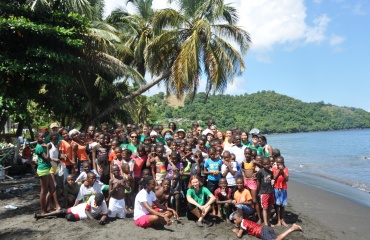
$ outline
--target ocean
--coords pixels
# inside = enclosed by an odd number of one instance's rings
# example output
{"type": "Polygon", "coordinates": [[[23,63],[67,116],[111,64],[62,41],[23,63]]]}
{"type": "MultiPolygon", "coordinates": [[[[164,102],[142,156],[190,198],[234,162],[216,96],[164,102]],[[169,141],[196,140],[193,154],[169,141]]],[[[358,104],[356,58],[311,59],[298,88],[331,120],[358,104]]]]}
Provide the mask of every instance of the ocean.
{"type": "Polygon", "coordinates": [[[284,134],[278,134],[266,135],[268,144],[275,148],[280,149],[282,156],[284,156],[286,165],[290,171],[290,178],[295,181],[311,185],[351,199],[356,202],[364,205],[370,207],[370,129],[362,130],[350,130],[319,132],[284,134]]]}

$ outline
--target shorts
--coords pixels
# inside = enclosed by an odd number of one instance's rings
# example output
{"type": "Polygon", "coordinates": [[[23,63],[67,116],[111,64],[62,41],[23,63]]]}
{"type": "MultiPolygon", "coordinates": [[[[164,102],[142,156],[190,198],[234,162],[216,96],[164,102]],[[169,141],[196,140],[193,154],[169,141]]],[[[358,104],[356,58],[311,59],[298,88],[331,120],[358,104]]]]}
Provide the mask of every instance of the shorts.
{"type": "MultiPolygon", "coordinates": [[[[246,215],[250,215],[252,214],[254,210],[251,206],[242,204],[237,204],[236,207],[238,209],[240,209],[244,212],[242,213],[246,215]]],[[[231,213],[229,217],[230,221],[232,220],[233,215],[237,212],[239,211],[233,211],[235,212],[231,213]]]]}
{"type": "Polygon", "coordinates": [[[67,215],[73,215],[75,221],[83,220],[88,218],[85,212],[86,206],[88,204],[84,203],[81,203],[83,204],[78,204],[78,205],[67,209],[67,215]]]}
{"type": "Polygon", "coordinates": [[[244,185],[251,190],[257,190],[257,183],[255,179],[244,179],[244,185]]]}
{"type": "Polygon", "coordinates": [[[273,206],[274,206],[274,194],[272,193],[267,193],[265,194],[261,194],[261,204],[263,209],[267,209],[273,206]]]}
{"type": "Polygon", "coordinates": [[[260,233],[261,237],[262,240],[273,240],[277,238],[277,237],[276,233],[275,233],[273,228],[269,226],[263,226],[260,233]]]}
{"type": "Polygon", "coordinates": [[[274,188],[275,198],[275,205],[283,207],[286,207],[287,205],[287,190],[283,189],[274,188]]]}
{"type": "Polygon", "coordinates": [[[50,175],[50,169],[41,170],[37,169],[37,173],[39,177],[50,175]]]}
{"type": "Polygon", "coordinates": [[[207,183],[207,187],[209,191],[213,194],[215,190],[219,187],[218,185],[219,181],[214,181],[208,180],[207,183]]]}
{"type": "Polygon", "coordinates": [[[150,227],[153,225],[149,222],[149,218],[150,214],[146,214],[148,215],[144,215],[139,218],[135,220],[134,221],[135,225],[139,226],[140,227],[147,228],[145,227],[150,227]]]}
{"type": "Polygon", "coordinates": [[[51,166],[50,171],[51,174],[56,174],[57,172],[57,170],[58,164],[54,162],[51,162],[51,166]]]}
{"type": "Polygon", "coordinates": [[[108,216],[108,217],[115,218],[115,217],[123,219],[124,218],[126,218],[125,205],[125,201],[124,199],[118,200],[111,197],[109,201],[108,216]]]}
{"type": "Polygon", "coordinates": [[[166,173],[156,173],[156,181],[160,186],[162,182],[165,178],[166,174],[166,173]]]}

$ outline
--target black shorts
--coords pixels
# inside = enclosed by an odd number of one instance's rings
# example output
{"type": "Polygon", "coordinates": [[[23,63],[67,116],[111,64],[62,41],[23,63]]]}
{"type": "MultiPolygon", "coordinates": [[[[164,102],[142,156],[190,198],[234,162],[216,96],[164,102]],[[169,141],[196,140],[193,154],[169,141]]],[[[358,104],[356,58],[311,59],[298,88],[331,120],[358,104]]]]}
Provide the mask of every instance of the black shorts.
{"type": "Polygon", "coordinates": [[[263,227],[260,234],[261,235],[261,239],[264,240],[273,240],[277,238],[277,237],[276,233],[275,233],[273,228],[269,226],[263,226],[263,227]]]}
{"type": "Polygon", "coordinates": [[[214,194],[214,191],[219,187],[218,185],[219,181],[214,181],[208,180],[207,183],[207,187],[209,191],[213,194],[214,194]]]}

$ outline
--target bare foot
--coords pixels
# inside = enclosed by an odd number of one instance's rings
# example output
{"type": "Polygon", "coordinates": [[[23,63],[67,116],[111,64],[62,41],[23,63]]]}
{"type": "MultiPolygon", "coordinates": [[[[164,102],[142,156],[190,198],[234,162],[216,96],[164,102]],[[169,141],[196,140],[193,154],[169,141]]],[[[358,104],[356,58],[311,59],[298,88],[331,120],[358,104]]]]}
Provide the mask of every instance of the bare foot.
{"type": "Polygon", "coordinates": [[[261,219],[260,218],[257,222],[257,224],[261,225],[262,223],[261,219]]]}
{"type": "Polygon", "coordinates": [[[295,231],[299,231],[303,232],[303,230],[299,225],[295,224],[294,223],[291,227],[292,230],[295,231]]]}
{"type": "Polygon", "coordinates": [[[217,214],[217,217],[222,218],[222,215],[221,214],[217,214]]]}
{"type": "Polygon", "coordinates": [[[226,222],[227,224],[231,223],[229,219],[226,217],[226,222]]]}
{"type": "Polygon", "coordinates": [[[277,226],[282,226],[281,222],[279,220],[276,225],[277,226]]]}
{"type": "Polygon", "coordinates": [[[281,222],[281,223],[283,226],[288,227],[288,223],[287,225],[283,219],[281,222]]]}

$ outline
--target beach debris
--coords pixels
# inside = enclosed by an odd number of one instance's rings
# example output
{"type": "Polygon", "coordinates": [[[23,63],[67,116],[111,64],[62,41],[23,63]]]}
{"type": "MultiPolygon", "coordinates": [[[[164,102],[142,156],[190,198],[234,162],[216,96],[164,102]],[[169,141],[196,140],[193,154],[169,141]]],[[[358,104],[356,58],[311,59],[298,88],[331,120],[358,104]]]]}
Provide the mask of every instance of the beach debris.
{"type": "Polygon", "coordinates": [[[5,206],[4,207],[4,208],[12,210],[17,209],[17,207],[13,205],[7,205],[5,206]]]}

